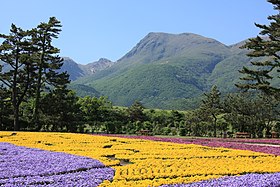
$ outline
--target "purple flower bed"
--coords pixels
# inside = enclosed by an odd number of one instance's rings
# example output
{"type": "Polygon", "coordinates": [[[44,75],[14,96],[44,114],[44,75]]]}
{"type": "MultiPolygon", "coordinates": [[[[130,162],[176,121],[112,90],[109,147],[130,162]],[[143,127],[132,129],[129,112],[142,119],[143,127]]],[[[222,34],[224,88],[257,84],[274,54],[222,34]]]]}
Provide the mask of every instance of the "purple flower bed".
{"type": "Polygon", "coordinates": [[[205,146],[216,147],[232,148],[233,149],[248,150],[265,153],[269,154],[280,155],[280,147],[277,147],[269,146],[269,143],[274,144],[278,144],[276,143],[280,140],[271,140],[271,142],[270,143],[268,139],[263,140],[261,139],[257,140],[251,139],[240,139],[242,140],[236,139],[221,139],[215,138],[211,139],[209,138],[205,139],[201,138],[196,139],[186,138],[166,138],[150,136],[128,136],[112,135],[114,136],[126,138],[132,138],[159,141],[176,143],[189,144],[196,144],[205,146]],[[266,143],[266,145],[259,145],[256,143],[266,143]],[[246,144],[249,143],[251,144],[246,144]]]}
{"type": "Polygon", "coordinates": [[[0,186],[72,186],[97,186],[105,180],[112,180],[114,175],[114,170],[105,166],[104,164],[97,160],[85,157],[72,155],[64,153],[46,151],[42,150],[17,146],[7,143],[0,143],[0,186]]]}
{"type": "Polygon", "coordinates": [[[194,183],[186,184],[163,185],[160,187],[208,187],[212,186],[219,187],[266,187],[279,187],[280,185],[280,173],[275,173],[273,174],[248,174],[241,176],[237,176],[229,177],[229,176],[211,180],[202,181],[194,183]]]}

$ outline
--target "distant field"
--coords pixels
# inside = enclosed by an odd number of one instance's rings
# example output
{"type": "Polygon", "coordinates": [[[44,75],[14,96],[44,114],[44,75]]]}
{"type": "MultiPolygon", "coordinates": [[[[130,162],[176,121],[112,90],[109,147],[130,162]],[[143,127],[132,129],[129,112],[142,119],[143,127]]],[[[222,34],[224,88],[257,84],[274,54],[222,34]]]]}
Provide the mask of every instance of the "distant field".
{"type": "Polygon", "coordinates": [[[12,132],[0,132],[0,185],[7,186],[57,186],[62,185],[75,186],[79,185],[90,186],[154,186],[173,186],[170,184],[186,184],[177,186],[201,186],[214,185],[237,186],[243,181],[242,186],[280,186],[280,157],[276,151],[269,154],[263,152],[262,150],[279,149],[280,141],[261,140],[261,142],[255,142],[255,140],[240,140],[237,142],[232,139],[228,142],[222,142],[217,139],[186,139],[154,137],[123,137],[103,136],[63,133],[52,133],[20,132],[12,134],[12,132]],[[254,147],[255,151],[245,150],[247,145],[254,147]],[[236,150],[239,146],[244,150],[236,150]],[[274,147],[266,146],[268,145],[277,145],[274,147]],[[224,148],[230,146],[235,149],[224,148]],[[251,142],[258,145],[247,144],[251,142]],[[146,138],[146,140],[138,138],[146,138]],[[266,145],[259,145],[261,143],[266,145]],[[17,168],[13,170],[10,168],[17,168]]]}

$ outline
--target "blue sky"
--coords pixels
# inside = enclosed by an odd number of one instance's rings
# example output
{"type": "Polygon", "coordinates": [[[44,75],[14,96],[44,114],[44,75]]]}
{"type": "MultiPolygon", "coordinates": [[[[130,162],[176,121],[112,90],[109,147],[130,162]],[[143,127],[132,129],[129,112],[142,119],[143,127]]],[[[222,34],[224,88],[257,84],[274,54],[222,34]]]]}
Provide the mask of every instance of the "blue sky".
{"type": "Polygon", "coordinates": [[[63,23],[62,31],[58,39],[54,42],[55,46],[61,49],[61,56],[67,56],[79,63],[83,64],[95,61],[103,57],[115,61],[119,59],[131,49],[144,37],[150,32],[184,33],[187,32],[199,34],[208,37],[216,39],[221,42],[228,45],[236,43],[250,37],[254,37],[261,31],[255,27],[254,23],[268,24],[267,16],[277,13],[273,9],[272,5],[264,0],[23,0],[1,0],[0,15],[0,33],[8,34],[11,23],[15,23],[16,25],[25,29],[29,29],[35,27],[41,22],[47,22],[49,17],[54,16],[63,23]]]}

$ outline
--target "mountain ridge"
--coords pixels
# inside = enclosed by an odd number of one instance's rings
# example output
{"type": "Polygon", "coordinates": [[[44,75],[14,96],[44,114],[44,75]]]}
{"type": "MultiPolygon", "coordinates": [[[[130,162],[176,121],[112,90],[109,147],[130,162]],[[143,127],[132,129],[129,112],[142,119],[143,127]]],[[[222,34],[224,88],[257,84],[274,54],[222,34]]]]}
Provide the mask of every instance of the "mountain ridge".
{"type": "Polygon", "coordinates": [[[244,65],[249,65],[250,58],[246,57],[247,50],[238,48],[245,42],[242,41],[236,44],[228,46],[214,39],[191,33],[173,34],[152,32],[147,35],[141,40],[128,52],[110,67],[96,73],[90,76],[76,80],[72,84],[81,84],[86,85],[95,89],[102,95],[106,95],[115,105],[127,106],[131,105],[135,100],[139,100],[147,107],[153,108],[176,109],[180,109],[191,108],[188,106],[195,106],[199,101],[202,94],[210,89],[212,85],[217,84],[221,91],[226,92],[236,91],[234,85],[238,80],[239,74],[238,70],[244,65]]]}
{"type": "Polygon", "coordinates": [[[115,63],[105,58],[101,58],[97,61],[92,62],[87,64],[79,64],[69,57],[62,57],[63,59],[63,65],[60,70],[60,72],[62,72],[66,71],[70,76],[70,80],[73,81],[74,81],[82,77],[89,76],[90,76],[98,72],[110,67],[115,63]]]}

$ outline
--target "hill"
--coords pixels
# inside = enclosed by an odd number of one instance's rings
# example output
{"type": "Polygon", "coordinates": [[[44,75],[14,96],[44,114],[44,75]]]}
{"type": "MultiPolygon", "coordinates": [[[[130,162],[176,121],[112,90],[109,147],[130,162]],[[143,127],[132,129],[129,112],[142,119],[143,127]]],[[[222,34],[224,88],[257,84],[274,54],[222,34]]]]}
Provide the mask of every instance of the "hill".
{"type": "Polygon", "coordinates": [[[238,81],[240,75],[238,72],[244,65],[248,65],[250,60],[246,55],[247,50],[238,48],[242,45],[242,42],[231,46],[227,46],[216,40],[191,33],[176,34],[158,33],[150,33],[140,41],[136,46],[112,66],[104,70],[87,77],[79,79],[72,84],[82,84],[96,89],[101,95],[105,95],[117,105],[125,106],[129,106],[136,100],[141,101],[146,107],[168,109],[185,109],[194,107],[197,103],[204,92],[208,91],[211,86],[216,84],[222,92],[230,92],[235,90],[234,83],[238,81]]]}
{"type": "Polygon", "coordinates": [[[63,57],[63,65],[60,70],[61,71],[67,71],[70,76],[70,80],[74,81],[82,77],[93,75],[95,73],[103,70],[110,67],[115,63],[105,58],[101,58],[97,61],[88,64],[82,65],[84,64],[79,64],[70,58],[68,57],[63,57]]]}

